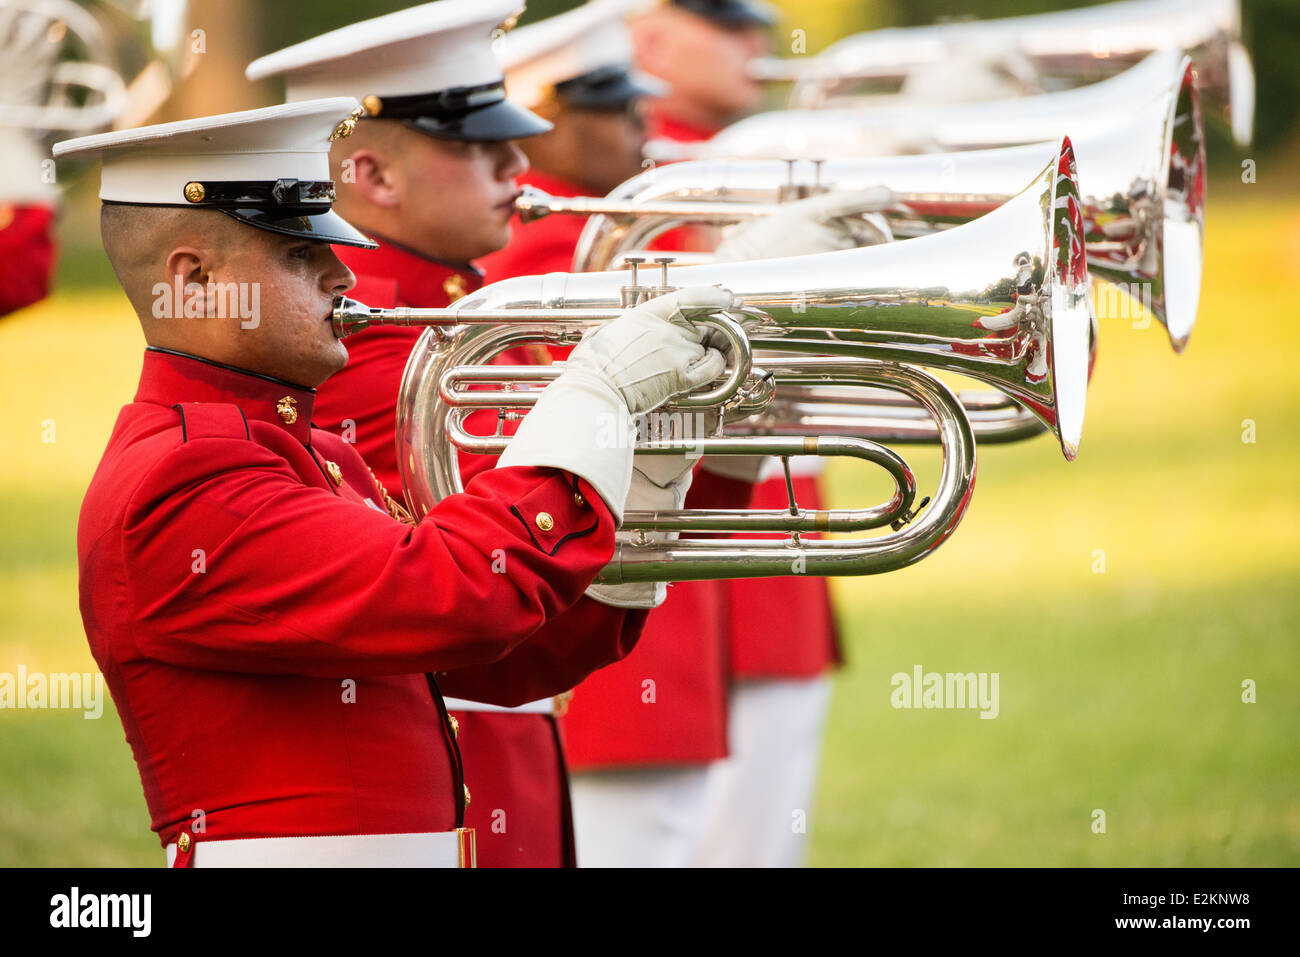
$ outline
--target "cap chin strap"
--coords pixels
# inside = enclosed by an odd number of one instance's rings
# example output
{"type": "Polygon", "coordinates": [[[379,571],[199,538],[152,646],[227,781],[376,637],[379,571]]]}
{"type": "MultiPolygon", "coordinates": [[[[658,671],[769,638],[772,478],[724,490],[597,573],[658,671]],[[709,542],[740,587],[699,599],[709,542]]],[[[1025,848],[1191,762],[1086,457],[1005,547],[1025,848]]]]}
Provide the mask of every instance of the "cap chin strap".
{"type": "Polygon", "coordinates": [[[407,119],[427,117],[445,121],[453,121],[479,109],[499,103],[506,99],[504,79],[476,86],[460,87],[430,93],[398,96],[380,96],[372,94],[364,97],[363,104],[369,117],[388,119],[407,119]]]}
{"type": "Polygon", "coordinates": [[[282,217],[317,215],[330,210],[336,196],[333,181],[302,181],[291,178],[283,178],[272,181],[193,181],[185,185],[183,193],[188,205],[224,209],[257,209],[282,217]]]}

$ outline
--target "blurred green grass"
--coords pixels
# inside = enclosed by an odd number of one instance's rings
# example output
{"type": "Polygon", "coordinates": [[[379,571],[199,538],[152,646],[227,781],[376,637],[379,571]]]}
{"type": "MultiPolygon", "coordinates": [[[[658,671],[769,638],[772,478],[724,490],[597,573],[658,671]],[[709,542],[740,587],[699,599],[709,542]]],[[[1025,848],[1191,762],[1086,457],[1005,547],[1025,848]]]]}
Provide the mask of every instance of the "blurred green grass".
{"type": "MultiPolygon", "coordinates": [[[[813,863],[824,865],[991,865],[1237,866],[1300,863],[1300,796],[1296,739],[1300,728],[1300,509],[1296,502],[1300,400],[1295,295],[1300,237],[1300,208],[1294,200],[1232,197],[1209,207],[1205,278],[1199,323],[1186,354],[1172,356],[1159,325],[1136,331],[1128,320],[1104,318],[1080,459],[1067,466],[1050,439],[982,449],[973,503],[955,536],[926,561],[890,576],[835,582],[849,665],[838,675],[813,827],[813,863]],[[894,710],[889,677],[918,665],[931,672],[999,672],[1001,714],[982,721],[974,711],[894,710]],[[1242,703],[1242,680],[1257,682],[1258,703],[1242,703]],[[1093,809],[1106,811],[1106,834],[1092,833],[1093,809]],[[1256,442],[1243,444],[1243,421],[1255,422],[1256,442]],[[1104,551],[1105,573],[1093,573],[1096,550],[1104,551]]],[[[841,504],[880,494],[883,486],[848,468],[831,469],[832,499],[841,504]]],[[[935,475],[936,454],[908,452],[921,474],[935,475]]]]}
{"type": "MultiPolygon", "coordinates": [[[[1295,297],[1300,259],[1300,202],[1230,186],[1211,195],[1200,322],[1186,355],[1172,356],[1159,326],[1133,331],[1127,320],[1105,319],[1081,457],[1068,465],[1049,439],[982,449],[975,496],[959,532],[931,558],[893,575],[835,582],[849,661],[838,675],[813,825],[813,863],[821,865],[1251,865],[1300,863],[1297,733],[1300,728],[1300,507],[1296,503],[1300,399],[1295,297]],[[1000,717],[981,721],[974,712],[891,709],[889,676],[917,664],[929,671],[998,671],[1000,717]],[[1241,703],[1241,681],[1258,683],[1258,704],[1241,703]],[[1100,807],[1107,814],[1107,833],[1093,835],[1091,813],[1100,807]],[[1245,419],[1256,422],[1257,442],[1241,442],[1245,419]],[[1097,549],[1105,551],[1106,573],[1092,572],[1097,549]]],[[[5,425],[0,438],[0,672],[92,670],[77,608],[75,534],[78,505],[121,405],[133,395],[143,342],[120,292],[75,288],[0,323],[5,425]],[[52,419],[55,442],[42,442],[52,419]]],[[[151,865],[161,860],[120,724],[110,706],[98,722],[61,711],[0,711],[0,865],[151,865]]],[[[834,466],[828,475],[834,501],[845,505],[877,500],[884,486],[875,474],[834,466]]],[[[907,450],[925,486],[938,460],[931,450],[907,450]]]]}

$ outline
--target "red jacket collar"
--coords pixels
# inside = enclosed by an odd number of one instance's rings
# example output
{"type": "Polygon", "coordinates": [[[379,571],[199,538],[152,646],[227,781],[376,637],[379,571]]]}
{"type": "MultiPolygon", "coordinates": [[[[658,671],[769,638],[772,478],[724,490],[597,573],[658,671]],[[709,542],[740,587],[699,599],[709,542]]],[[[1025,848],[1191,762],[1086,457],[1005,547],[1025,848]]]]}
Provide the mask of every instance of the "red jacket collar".
{"type": "Polygon", "coordinates": [[[664,139],[676,142],[698,142],[710,139],[718,133],[719,129],[695,125],[664,114],[661,109],[650,106],[648,110],[648,135],[650,139],[664,139]]]}
{"type": "Polygon", "coordinates": [[[334,250],[357,277],[357,287],[349,294],[368,305],[390,308],[400,304],[434,307],[445,304],[481,287],[484,277],[473,265],[450,263],[430,258],[381,237],[373,237],[380,247],[373,250],[336,246],[334,250]]]}
{"type": "Polygon", "coordinates": [[[161,405],[169,407],[179,403],[205,402],[237,404],[247,419],[264,421],[287,431],[305,446],[309,444],[315,390],[187,354],[150,347],[146,350],[138,390],[134,401],[161,405]]]}

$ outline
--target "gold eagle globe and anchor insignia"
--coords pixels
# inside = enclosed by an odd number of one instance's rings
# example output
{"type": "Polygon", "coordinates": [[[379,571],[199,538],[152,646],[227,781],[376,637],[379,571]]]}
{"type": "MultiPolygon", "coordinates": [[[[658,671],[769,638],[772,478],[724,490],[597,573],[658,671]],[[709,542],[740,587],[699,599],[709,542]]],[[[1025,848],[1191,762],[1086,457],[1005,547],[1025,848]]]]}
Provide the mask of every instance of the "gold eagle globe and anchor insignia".
{"type": "Polygon", "coordinates": [[[297,421],[298,415],[296,407],[296,400],[291,396],[285,396],[278,400],[276,407],[276,412],[285,424],[292,425],[297,421]]]}
{"type": "Polygon", "coordinates": [[[493,40],[499,39],[502,36],[514,28],[525,11],[526,7],[520,6],[517,10],[510,15],[494,28],[490,35],[493,40]]]}
{"type": "Polygon", "coordinates": [[[443,291],[448,297],[450,302],[454,302],[465,296],[467,292],[467,284],[465,278],[459,274],[454,274],[444,279],[443,284],[443,291]]]}
{"type": "Polygon", "coordinates": [[[356,122],[366,114],[366,107],[358,106],[350,113],[349,117],[341,121],[330,135],[329,140],[332,143],[342,138],[345,138],[351,135],[355,128],[356,122]]]}

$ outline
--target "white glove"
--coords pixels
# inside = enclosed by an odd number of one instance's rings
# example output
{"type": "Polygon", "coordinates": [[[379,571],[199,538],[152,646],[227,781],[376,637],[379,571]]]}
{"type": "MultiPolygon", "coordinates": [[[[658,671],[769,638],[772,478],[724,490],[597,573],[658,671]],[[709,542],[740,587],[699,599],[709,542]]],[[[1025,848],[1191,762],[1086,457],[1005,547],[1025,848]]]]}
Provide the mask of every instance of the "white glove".
{"type": "MultiPolygon", "coordinates": [[[[682,508],[692,480],[694,466],[700,459],[700,453],[668,454],[642,454],[634,456],[631,484],[626,503],[627,510],[663,511],[682,508]]],[[[593,584],[585,591],[588,596],[604,604],[617,607],[647,609],[658,607],[666,598],[667,584],[663,582],[636,582],[615,585],[593,584]]],[[[676,540],[679,532],[653,532],[619,531],[615,540],[623,544],[635,541],[664,542],[676,540]]]]}
{"type": "Polygon", "coordinates": [[[710,327],[692,325],[687,314],[698,316],[732,308],[736,298],[728,291],[711,285],[687,288],[650,300],[584,336],[567,361],[568,368],[582,368],[609,379],[622,396],[631,414],[651,412],[671,397],[711,381],[723,373],[726,361],[720,352],[701,345],[710,327]]]}
{"type": "Polygon", "coordinates": [[[571,354],[562,373],[544,390],[499,459],[498,467],[523,466],[552,467],[570,472],[590,482],[620,522],[631,479],[634,441],[631,416],[652,410],[672,396],[710,382],[725,370],[723,354],[700,344],[709,327],[691,325],[686,313],[710,313],[734,306],[732,293],[716,287],[693,287],[649,301],[588,333],[571,354]]]}
{"type": "Polygon", "coordinates": [[[894,203],[893,194],[883,186],[860,191],[830,192],[802,200],[781,204],[774,214],[731,227],[717,248],[714,259],[719,262],[735,262],[813,254],[842,250],[891,239],[892,235],[882,217],[871,219],[874,230],[859,219],[855,223],[850,217],[887,208],[894,203]]]}
{"type": "Polygon", "coordinates": [[[51,30],[59,23],[57,10],[21,10],[6,5],[0,8],[0,91],[3,95],[1,102],[23,106],[35,106],[41,103],[55,63],[65,44],[51,41],[51,30]]]}

